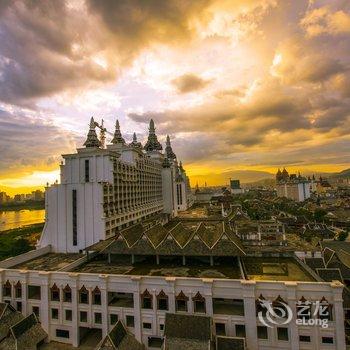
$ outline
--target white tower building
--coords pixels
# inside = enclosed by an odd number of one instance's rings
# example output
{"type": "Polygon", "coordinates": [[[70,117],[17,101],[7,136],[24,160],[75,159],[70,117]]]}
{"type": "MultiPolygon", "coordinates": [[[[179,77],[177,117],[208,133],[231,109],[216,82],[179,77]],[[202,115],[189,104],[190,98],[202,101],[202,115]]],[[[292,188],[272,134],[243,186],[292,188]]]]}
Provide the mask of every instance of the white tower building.
{"type": "Polygon", "coordinates": [[[143,149],[135,134],[131,143],[127,145],[120,131],[119,123],[117,120],[114,136],[110,145],[103,149],[95,131],[96,125],[95,121],[91,117],[89,133],[83,148],[78,148],[76,153],[63,155],[64,161],[61,165],[61,182],[46,188],[46,221],[42,236],[39,243],[39,248],[50,244],[55,252],[78,252],[95,243],[115,235],[118,231],[147,217],[159,214],[166,214],[170,217],[176,216],[178,211],[186,210],[193,202],[188,179],[181,163],[178,165],[168,137],[165,154],[162,153],[162,146],[157,139],[153,120],[150,121],[148,141],[143,149]]]}

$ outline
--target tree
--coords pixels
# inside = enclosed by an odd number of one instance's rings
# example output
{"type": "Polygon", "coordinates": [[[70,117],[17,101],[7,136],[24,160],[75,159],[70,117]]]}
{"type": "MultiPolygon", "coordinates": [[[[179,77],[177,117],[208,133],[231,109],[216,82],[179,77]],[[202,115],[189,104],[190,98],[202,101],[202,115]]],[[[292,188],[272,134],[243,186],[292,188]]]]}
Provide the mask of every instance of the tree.
{"type": "Polygon", "coordinates": [[[327,211],[323,209],[316,209],[314,213],[314,220],[318,222],[323,221],[324,217],[327,213],[327,211]]]}
{"type": "Polygon", "coordinates": [[[346,240],[348,236],[348,232],[347,231],[343,231],[339,233],[338,238],[339,241],[344,241],[346,240]]]}

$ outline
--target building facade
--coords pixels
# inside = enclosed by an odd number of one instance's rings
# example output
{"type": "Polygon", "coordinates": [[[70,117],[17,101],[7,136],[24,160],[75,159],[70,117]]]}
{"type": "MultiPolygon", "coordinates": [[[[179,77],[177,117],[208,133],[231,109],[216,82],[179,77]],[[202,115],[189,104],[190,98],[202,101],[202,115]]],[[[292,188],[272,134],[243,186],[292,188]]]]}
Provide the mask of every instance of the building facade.
{"type": "MultiPolygon", "coordinates": [[[[285,246],[284,227],[277,223],[261,222],[256,235],[248,239],[264,243],[255,245],[245,244],[232,220],[243,222],[245,218],[229,205],[225,216],[219,203],[214,213],[205,214],[196,207],[189,209],[193,201],[186,172],[173,151],[168,136],[164,153],[156,135],[153,121],[150,122],[148,140],[144,147],[139,143],[135,134],[131,143],[127,144],[121,134],[118,121],[111,144],[104,147],[104,133],[98,139],[95,128],[106,130],[92,119],[86,143],[76,153],[63,156],[64,161],[61,165],[61,183],[46,187],[46,223],[37,249],[0,262],[0,301],[8,303],[26,317],[35,314],[47,336],[47,341],[57,341],[79,347],[88,334],[92,333],[102,344],[117,327],[125,335],[126,330],[134,335],[136,341],[149,350],[166,349],[176,341],[176,334],[164,341],[166,319],[171,314],[209,317],[213,325],[213,336],[218,344],[236,338],[243,347],[250,350],[268,350],[275,349],[308,350],[345,349],[343,298],[343,284],[337,281],[324,281],[285,246]],[[282,307],[291,309],[288,315],[266,318],[266,302],[275,311],[282,307]],[[307,304],[308,315],[301,318],[296,312],[307,304]],[[322,315],[316,306],[322,304],[328,312],[322,315]],[[327,328],[315,323],[322,320],[327,321],[327,328]]],[[[216,350],[228,349],[217,346],[216,350]]]]}
{"type": "Polygon", "coordinates": [[[101,339],[105,337],[118,320],[122,321],[135,336],[148,349],[157,349],[150,345],[154,339],[163,339],[166,313],[172,313],[210,316],[213,320],[216,334],[244,338],[248,349],[270,350],[275,349],[311,350],[335,349],[340,350],[345,349],[344,318],[343,311],[342,284],[338,282],[313,282],[236,280],[230,279],[144,276],[68,272],[69,266],[60,271],[40,271],[15,269],[12,265],[18,263],[21,258],[17,257],[6,263],[8,267],[0,270],[0,282],[3,287],[0,292],[0,299],[20,309],[25,316],[35,312],[48,336],[48,340],[68,343],[78,347],[85,332],[91,329],[100,330],[101,339]],[[298,325],[295,314],[290,323],[266,328],[257,315],[257,300],[262,298],[272,301],[281,300],[294,309],[300,300],[315,303],[325,300],[332,306],[327,329],[313,325],[298,325]]]}
{"type": "Polygon", "coordinates": [[[284,197],[300,202],[304,201],[309,198],[310,198],[311,194],[311,182],[306,178],[300,175],[292,174],[289,175],[288,171],[284,168],[282,172],[279,169],[276,175],[276,188],[278,197],[284,197]]]}
{"type": "Polygon", "coordinates": [[[144,147],[138,142],[135,134],[131,143],[127,145],[121,134],[119,124],[117,120],[114,136],[110,144],[104,147],[95,131],[97,123],[91,118],[89,133],[83,148],[79,148],[76,153],[63,155],[64,160],[61,165],[61,181],[46,188],[46,215],[44,231],[39,243],[39,248],[50,244],[56,252],[78,252],[90,245],[115,235],[119,230],[136,223],[155,214],[164,214],[170,217],[176,216],[178,211],[186,210],[193,202],[189,181],[182,164],[178,164],[175,154],[172,150],[169,135],[167,139],[167,145],[164,153],[155,133],[155,129],[153,119],[150,123],[148,140],[144,147]]]}

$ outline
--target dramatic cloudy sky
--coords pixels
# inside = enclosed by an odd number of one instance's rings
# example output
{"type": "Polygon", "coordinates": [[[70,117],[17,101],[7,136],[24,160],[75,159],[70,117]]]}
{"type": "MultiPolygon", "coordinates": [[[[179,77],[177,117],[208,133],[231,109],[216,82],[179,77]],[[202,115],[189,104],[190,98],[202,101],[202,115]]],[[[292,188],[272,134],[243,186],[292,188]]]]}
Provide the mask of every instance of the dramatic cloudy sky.
{"type": "Polygon", "coordinates": [[[337,171],[350,166],[350,2],[346,0],[166,0],[139,0],[121,1],[105,0],[29,1],[1,0],[0,5],[0,186],[35,186],[57,178],[60,154],[72,151],[83,143],[91,115],[103,120],[112,132],[115,119],[119,118],[126,139],[130,141],[132,132],[136,131],[141,141],[145,140],[148,120],[155,119],[159,139],[163,142],[167,133],[171,135],[175,151],[186,167],[193,183],[207,179],[208,184],[219,183],[233,171],[260,171],[274,172],[277,167],[285,165],[293,170],[310,171],[337,171]]]}

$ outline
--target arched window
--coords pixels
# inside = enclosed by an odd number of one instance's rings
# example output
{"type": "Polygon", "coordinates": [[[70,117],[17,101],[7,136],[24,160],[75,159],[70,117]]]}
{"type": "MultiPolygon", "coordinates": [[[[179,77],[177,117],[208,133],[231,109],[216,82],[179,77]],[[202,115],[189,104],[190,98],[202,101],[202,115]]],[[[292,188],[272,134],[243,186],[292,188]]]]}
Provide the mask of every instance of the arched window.
{"type": "Polygon", "coordinates": [[[288,318],[288,315],[287,302],[285,302],[283,298],[279,295],[272,303],[272,307],[274,308],[274,311],[279,317],[288,318]]]}
{"type": "Polygon", "coordinates": [[[141,304],[143,309],[152,309],[153,307],[152,299],[152,295],[149,293],[147,289],[141,294],[141,304]]]}
{"type": "Polygon", "coordinates": [[[12,286],[9,280],[7,280],[5,284],[3,286],[3,296],[6,297],[11,297],[12,286]]]}
{"type": "Polygon", "coordinates": [[[79,303],[84,304],[89,304],[89,293],[85,286],[83,285],[79,291],[79,303]]]}
{"type": "Polygon", "coordinates": [[[317,317],[322,320],[325,319],[331,321],[333,320],[333,314],[332,316],[333,310],[333,306],[329,303],[325,297],[321,297],[323,298],[318,302],[316,303],[316,307],[315,314],[317,314],[317,317]]]}
{"type": "Polygon", "coordinates": [[[18,281],[15,286],[15,297],[17,298],[21,298],[22,296],[22,286],[20,282],[21,281],[18,281]]]}
{"type": "Polygon", "coordinates": [[[56,284],[54,284],[51,288],[51,301],[60,301],[60,289],[58,288],[56,284]]]}
{"type": "Polygon", "coordinates": [[[311,305],[312,303],[304,298],[304,296],[302,296],[300,300],[298,300],[296,309],[297,311],[297,318],[299,319],[303,319],[307,320],[310,319],[311,315],[311,305]]]}
{"type": "Polygon", "coordinates": [[[192,299],[194,306],[194,312],[197,313],[206,313],[206,308],[205,299],[198,291],[195,296],[192,299]]]}
{"type": "Polygon", "coordinates": [[[168,309],[168,297],[164,292],[162,289],[159,294],[157,296],[157,306],[158,310],[163,310],[167,311],[168,309]]]}
{"type": "Polygon", "coordinates": [[[263,296],[261,293],[258,298],[257,298],[255,303],[256,305],[256,316],[258,316],[260,312],[263,315],[261,316],[265,316],[267,311],[267,308],[263,306],[264,301],[266,300],[263,296]]]}
{"type": "Polygon", "coordinates": [[[176,297],[176,311],[185,312],[188,310],[187,303],[189,299],[183,292],[182,289],[181,291],[176,297]]]}
{"type": "Polygon", "coordinates": [[[70,286],[67,284],[63,290],[63,297],[64,295],[63,300],[64,302],[68,302],[71,303],[72,301],[72,292],[70,286]]]}
{"type": "Polygon", "coordinates": [[[92,298],[93,304],[97,305],[101,305],[101,293],[100,289],[96,286],[94,290],[92,292],[92,298]]]}

